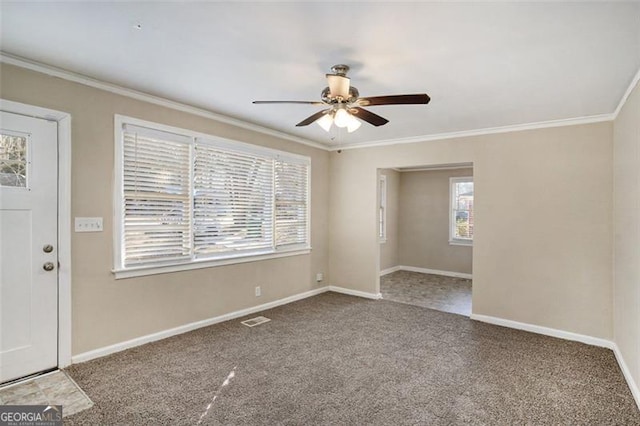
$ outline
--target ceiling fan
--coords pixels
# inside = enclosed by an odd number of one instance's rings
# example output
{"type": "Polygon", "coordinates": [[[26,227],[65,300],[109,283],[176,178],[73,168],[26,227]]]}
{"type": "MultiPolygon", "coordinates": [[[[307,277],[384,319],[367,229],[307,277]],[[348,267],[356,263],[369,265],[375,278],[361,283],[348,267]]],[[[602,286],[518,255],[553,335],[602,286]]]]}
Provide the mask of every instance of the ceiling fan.
{"type": "Polygon", "coordinates": [[[327,133],[333,124],[338,127],[347,129],[349,133],[358,129],[361,123],[359,119],[375,126],[381,126],[389,122],[388,120],[362,107],[385,105],[414,104],[427,104],[431,99],[426,93],[368,97],[360,97],[358,89],[350,85],[350,79],[346,75],[350,68],[346,65],[340,64],[331,68],[333,74],[326,74],[328,85],[321,93],[321,101],[253,101],[254,104],[306,104],[324,106],[329,107],[318,112],[299,122],[296,126],[306,126],[316,121],[327,133]]]}

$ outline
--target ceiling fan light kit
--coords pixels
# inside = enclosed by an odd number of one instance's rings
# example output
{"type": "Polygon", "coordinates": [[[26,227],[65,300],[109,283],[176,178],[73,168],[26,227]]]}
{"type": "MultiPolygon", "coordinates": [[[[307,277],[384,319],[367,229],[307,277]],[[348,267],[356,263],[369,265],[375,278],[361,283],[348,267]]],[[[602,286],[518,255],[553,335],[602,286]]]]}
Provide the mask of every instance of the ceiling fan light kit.
{"type": "Polygon", "coordinates": [[[298,123],[297,127],[306,126],[315,122],[328,133],[333,125],[339,128],[346,128],[350,134],[361,126],[361,119],[375,126],[380,126],[386,124],[388,120],[361,107],[364,106],[424,104],[429,103],[430,97],[426,94],[417,94],[382,96],[361,98],[358,89],[350,85],[350,79],[346,75],[350,68],[346,65],[340,64],[332,67],[333,74],[326,74],[328,85],[321,93],[321,102],[315,101],[254,101],[253,104],[267,104],[271,103],[278,104],[286,103],[320,105],[329,107],[310,116],[298,123]]]}
{"type": "Polygon", "coordinates": [[[325,114],[319,119],[316,122],[321,128],[327,132],[329,132],[333,123],[333,119],[332,114],[328,113],[326,114],[325,114]]]}

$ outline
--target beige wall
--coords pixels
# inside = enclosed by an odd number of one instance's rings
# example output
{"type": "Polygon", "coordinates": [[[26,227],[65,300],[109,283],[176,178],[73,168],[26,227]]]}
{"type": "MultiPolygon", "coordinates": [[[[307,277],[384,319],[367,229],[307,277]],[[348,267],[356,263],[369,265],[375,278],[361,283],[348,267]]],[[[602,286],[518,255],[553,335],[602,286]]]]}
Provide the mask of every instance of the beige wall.
{"type": "Polygon", "coordinates": [[[473,260],[474,289],[473,312],[607,339],[612,338],[612,122],[561,127],[428,142],[346,150],[331,153],[330,265],[332,284],[371,293],[379,292],[379,245],[376,239],[376,177],[378,168],[467,163],[474,163],[476,218],[473,260]]]}
{"type": "Polygon", "coordinates": [[[453,245],[449,243],[450,177],[473,176],[473,168],[460,169],[402,172],[400,176],[399,239],[399,265],[431,269],[436,270],[472,274],[472,246],[453,245]]]}
{"type": "Polygon", "coordinates": [[[328,262],[328,174],[329,154],[324,151],[186,113],[143,102],[49,76],[2,64],[0,70],[0,98],[68,112],[72,117],[72,216],[100,216],[104,218],[104,233],[72,233],[72,354],[77,354],[163,330],[271,301],[326,285],[329,279],[328,262]],[[127,279],[115,280],[111,270],[113,266],[112,234],[113,230],[112,207],[114,155],[114,113],[305,155],[312,157],[312,254],[250,263],[127,279]],[[315,272],[325,272],[325,283],[315,284],[315,272]],[[254,288],[257,284],[262,287],[262,298],[254,297],[254,288]]]}
{"type": "Polygon", "coordinates": [[[614,123],[614,227],[615,233],[614,256],[614,339],[636,383],[640,383],[640,227],[638,221],[640,217],[640,86],[636,86],[614,123]]]}
{"type": "Polygon", "coordinates": [[[398,251],[399,237],[398,233],[399,227],[398,221],[399,217],[399,197],[400,173],[391,169],[382,169],[379,174],[386,176],[387,184],[387,210],[386,241],[380,244],[380,270],[388,269],[399,265],[398,260],[398,251]]]}
{"type": "MultiPolygon", "coordinates": [[[[104,216],[104,233],[72,234],[73,355],[104,346],[277,299],[329,284],[377,294],[382,251],[376,235],[376,180],[378,169],[456,163],[474,163],[476,218],[473,267],[474,279],[474,312],[608,339],[614,337],[612,320],[613,124],[607,123],[563,127],[382,147],[326,152],[270,136],[3,64],[0,68],[0,98],[68,112],[72,115],[72,216],[104,216]],[[112,274],[113,114],[120,114],[306,155],[312,157],[312,254],[294,257],[115,281],[112,274]],[[325,283],[315,284],[315,272],[325,272],[325,283]],[[264,296],[255,299],[252,288],[261,284],[264,296]]],[[[616,339],[638,375],[638,224],[633,232],[616,240],[616,339]]],[[[616,229],[621,229],[638,210],[624,211],[626,192],[638,208],[638,88],[615,124],[616,154],[616,229]]]]}

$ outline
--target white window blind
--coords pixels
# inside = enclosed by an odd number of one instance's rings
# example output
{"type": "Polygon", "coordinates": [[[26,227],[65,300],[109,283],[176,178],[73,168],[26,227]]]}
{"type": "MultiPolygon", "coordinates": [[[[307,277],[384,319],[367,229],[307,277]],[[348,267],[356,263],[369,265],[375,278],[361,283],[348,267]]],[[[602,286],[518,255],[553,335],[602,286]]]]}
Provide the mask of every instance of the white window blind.
{"type": "Polygon", "coordinates": [[[270,249],[273,245],[273,160],[268,158],[236,151],[220,149],[198,140],[195,149],[194,237],[196,255],[203,256],[218,253],[270,249]]]}
{"type": "Polygon", "coordinates": [[[308,190],[309,169],[307,164],[277,159],[275,163],[275,243],[277,247],[283,246],[305,244],[308,238],[308,201],[309,197],[308,190]]]}
{"type": "Polygon", "coordinates": [[[190,216],[191,212],[190,199],[191,186],[190,181],[189,139],[178,135],[127,125],[124,130],[123,151],[123,197],[122,206],[124,267],[152,262],[184,259],[190,257],[190,216]]]}
{"type": "Polygon", "coordinates": [[[128,119],[118,126],[118,181],[116,187],[116,238],[115,269],[117,278],[120,271],[174,267],[192,269],[183,265],[222,260],[228,263],[236,258],[309,250],[309,208],[310,158],[247,144],[207,137],[187,131],[135,120],[128,119]]]}

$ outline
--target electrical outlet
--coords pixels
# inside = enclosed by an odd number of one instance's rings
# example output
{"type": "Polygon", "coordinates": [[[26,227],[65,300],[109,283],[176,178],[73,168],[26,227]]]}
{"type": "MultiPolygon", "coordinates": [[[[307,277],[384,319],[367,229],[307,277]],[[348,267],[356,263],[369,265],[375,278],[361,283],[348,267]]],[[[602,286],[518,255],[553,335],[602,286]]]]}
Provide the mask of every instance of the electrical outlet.
{"type": "Polygon", "coordinates": [[[256,297],[260,297],[261,295],[261,288],[260,286],[256,286],[255,289],[255,295],[256,297]]]}
{"type": "Polygon", "coordinates": [[[75,217],[75,232],[99,232],[103,231],[103,217],[75,217]]]}
{"type": "Polygon", "coordinates": [[[317,273],[316,276],[316,281],[318,282],[322,282],[324,278],[323,275],[323,273],[317,273]]]}

